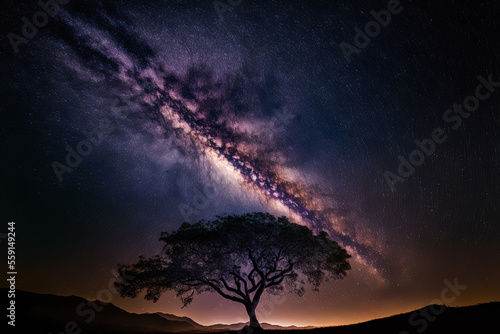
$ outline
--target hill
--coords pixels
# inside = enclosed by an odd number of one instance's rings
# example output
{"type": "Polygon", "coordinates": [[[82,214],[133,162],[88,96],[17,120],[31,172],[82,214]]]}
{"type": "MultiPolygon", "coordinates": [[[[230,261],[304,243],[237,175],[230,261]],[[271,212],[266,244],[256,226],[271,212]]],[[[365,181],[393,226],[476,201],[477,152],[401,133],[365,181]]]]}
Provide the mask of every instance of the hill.
{"type": "MultiPolygon", "coordinates": [[[[99,303],[90,302],[80,297],[71,296],[67,297],[45,294],[32,293],[18,290],[16,294],[16,330],[33,333],[77,333],[80,328],[82,333],[91,334],[107,333],[112,334],[180,333],[178,332],[203,333],[226,331],[235,333],[247,324],[241,323],[227,325],[223,324],[204,326],[187,317],[181,317],[170,314],[162,313],[136,314],[127,312],[111,304],[103,306],[99,303]]],[[[291,331],[295,334],[325,334],[329,333],[346,334],[375,332],[400,334],[405,333],[411,334],[418,333],[432,334],[443,333],[462,333],[495,334],[500,333],[500,324],[497,319],[500,314],[500,301],[485,304],[463,307],[447,307],[438,315],[433,314],[430,306],[414,311],[352,325],[320,328],[299,328],[294,326],[284,327],[265,323],[261,325],[267,330],[284,332],[291,331]]],[[[0,293],[7,293],[6,289],[0,289],[0,293]]]]}
{"type": "MultiPolygon", "coordinates": [[[[445,307],[441,314],[435,315],[432,313],[432,309],[439,310],[439,305],[430,305],[412,312],[405,313],[352,325],[321,328],[314,329],[306,332],[308,334],[325,334],[329,333],[342,334],[373,333],[416,334],[422,333],[429,334],[445,334],[449,333],[460,334],[500,334],[500,322],[497,320],[500,315],[500,302],[493,302],[484,304],[462,307],[445,307]]],[[[304,330],[299,332],[306,333],[304,330]]]]}
{"type": "MultiPolygon", "coordinates": [[[[188,322],[182,321],[169,320],[156,314],[135,314],[127,312],[111,304],[103,305],[89,302],[83,298],[73,296],[65,297],[48,294],[39,294],[17,290],[16,295],[16,330],[34,333],[65,332],[65,325],[75,329],[66,332],[77,332],[80,328],[82,333],[156,333],[196,331],[197,328],[188,322]]],[[[1,293],[6,293],[6,289],[2,289],[1,293]]]]}

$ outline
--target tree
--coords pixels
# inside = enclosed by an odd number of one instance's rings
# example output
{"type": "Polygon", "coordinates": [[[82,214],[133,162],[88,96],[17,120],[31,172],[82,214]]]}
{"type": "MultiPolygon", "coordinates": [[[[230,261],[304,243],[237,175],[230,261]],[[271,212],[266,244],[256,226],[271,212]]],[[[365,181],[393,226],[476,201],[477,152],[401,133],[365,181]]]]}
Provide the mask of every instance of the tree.
{"type": "Polygon", "coordinates": [[[168,290],[175,291],[185,307],[192,302],[195,293],[214,292],[229,300],[243,304],[250,318],[250,328],[261,329],[255,311],[265,290],[276,296],[286,289],[303,296],[305,290],[305,285],[309,283],[315,291],[324,280],[343,278],[351,267],[347,260],[351,256],[323,231],[316,235],[307,227],[292,223],[285,217],[278,218],[266,213],[250,213],[242,215],[217,216],[216,220],[208,221],[202,220],[194,224],[183,223],[179,229],[171,233],[162,232],[160,240],[165,243],[162,253],[151,258],[140,257],[137,263],[130,265],[118,265],[122,277],[128,277],[127,281],[120,279],[116,284],[122,297],[137,297],[142,291],[146,291],[145,299],[157,301],[162,293],[168,290]]]}

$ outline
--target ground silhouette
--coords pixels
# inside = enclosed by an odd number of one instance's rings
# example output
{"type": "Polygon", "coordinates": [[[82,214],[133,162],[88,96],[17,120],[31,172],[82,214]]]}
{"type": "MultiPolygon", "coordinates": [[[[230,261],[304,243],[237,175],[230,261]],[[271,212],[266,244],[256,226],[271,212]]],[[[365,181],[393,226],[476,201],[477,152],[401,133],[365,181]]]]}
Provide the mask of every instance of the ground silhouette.
{"type": "MultiPolygon", "coordinates": [[[[81,297],[72,297],[33,293],[17,290],[16,295],[17,314],[16,321],[16,330],[25,333],[49,333],[58,334],[63,332],[68,322],[74,322],[82,334],[130,334],[205,333],[223,332],[224,328],[214,330],[209,327],[202,327],[193,326],[194,321],[188,318],[174,321],[166,319],[158,314],[135,314],[127,312],[111,304],[104,305],[101,312],[95,312],[95,317],[90,323],[86,323],[87,316],[80,316],[77,312],[78,305],[89,302],[81,297]]],[[[464,333],[485,334],[500,334],[500,323],[498,319],[500,312],[500,301],[485,304],[463,307],[448,307],[432,321],[422,333],[427,334],[449,333],[460,334],[464,333]]],[[[299,330],[266,330],[266,332],[281,334],[324,334],[391,333],[398,334],[406,332],[410,334],[418,334],[420,327],[411,325],[409,320],[413,312],[405,313],[352,325],[299,330]]],[[[228,326],[228,333],[238,333],[232,326],[228,326]]],[[[7,295],[7,289],[0,289],[0,293],[7,295]]]]}

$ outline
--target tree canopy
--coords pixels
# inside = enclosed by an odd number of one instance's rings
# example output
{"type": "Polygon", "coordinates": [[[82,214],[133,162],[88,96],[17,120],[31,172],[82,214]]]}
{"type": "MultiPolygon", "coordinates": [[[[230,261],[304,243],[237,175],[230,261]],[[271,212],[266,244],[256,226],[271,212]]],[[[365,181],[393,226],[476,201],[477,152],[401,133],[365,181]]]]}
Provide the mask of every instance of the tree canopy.
{"type": "Polygon", "coordinates": [[[264,291],[277,295],[285,291],[290,291],[303,295],[308,284],[316,291],[324,280],[343,278],[351,267],[348,261],[350,255],[324,232],[315,235],[308,227],[292,223],[285,217],[276,217],[267,213],[248,213],[250,214],[219,216],[211,221],[202,220],[193,224],[183,223],[179,229],[173,232],[163,232],[160,238],[165,244],[160,254],[150,258],[140,257],[137,263],[130,265],[119,265],[119,271],[123,277],[134,277],[116,283],[122,297],[137,297],[142,291],[146,291],[145,298],[156,302],[164,291],[174,290],[185,306],[191,303],[196,293],[216,292],[224,298],[243,304],[250,318],[250,327],[261,328],[254,312],[264,291]]]}

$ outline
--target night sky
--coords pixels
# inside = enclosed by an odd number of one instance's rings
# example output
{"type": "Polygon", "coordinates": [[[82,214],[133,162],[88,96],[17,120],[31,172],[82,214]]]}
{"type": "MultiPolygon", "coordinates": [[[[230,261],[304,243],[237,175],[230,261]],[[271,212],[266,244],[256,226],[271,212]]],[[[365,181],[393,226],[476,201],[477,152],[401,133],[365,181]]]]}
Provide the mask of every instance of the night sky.
{"type": "MultiPolygon", "coordinates": [[[[13,48],[7,34],[22,36],[23,17],[31,18],[40,8],[35,1],[10,1],[2,9],[0,148],[1,233],[7,232],[7,221],[16,221],[18,289],[95,299],[101,289],[106,289],[118,263],[133,263],[140,254],[150,256],[161,251],[160,232],[176,230],[184,220],[192,222],[220,215],[262,211],[285,216],[318,232],[324,230],[352,254],[352,269],[344,280],[330,282],[302,297],[287,295],[278,300],[265,296],[259,320],[277,324],[314,325],[346,324],[409,311],[440,299],[446,280],[468,286],[449,306],[458,306],[500,300],[500,82],[499,2],[491,1],[402,1],[388,24],[348,57],[340,45],[355,47],[356,32],[374,19],[370,11],[388,10],[388,1],[235,1],[216,8],[213,1],[71,1],[64,5],[29,39],[13,48]],[[412,154],[418,143],[435,137],[442,141],[426,152],[412,154]],[[455,111],[453,105],[465,104],[470,111],[455,111]],[[419,165],[408,169],[409,159],[419,165]],[[476,99],[478,85],[483,100],[476,99]]],[[[214,294],[199,295],[185,310],[173,293],[166,293],[157,304],[143,299],[123,299],[113,293],[112,303],[131,312],[164,312],[188,316],[201,324],[246,322],[245,308],[214,294]]]]}

